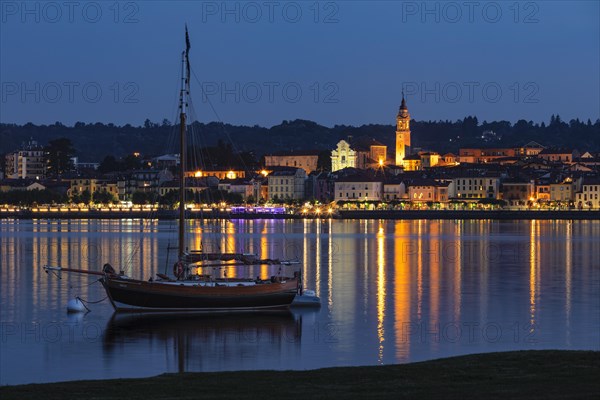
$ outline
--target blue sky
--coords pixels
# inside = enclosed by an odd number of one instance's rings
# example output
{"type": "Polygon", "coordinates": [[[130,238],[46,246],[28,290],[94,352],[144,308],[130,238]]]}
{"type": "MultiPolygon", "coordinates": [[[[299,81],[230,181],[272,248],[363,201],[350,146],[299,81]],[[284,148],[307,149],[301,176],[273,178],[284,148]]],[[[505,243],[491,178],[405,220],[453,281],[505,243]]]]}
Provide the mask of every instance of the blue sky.
{"type": "Polygon", "coordinates": [[[0,57],[1,104],[0,121],[10,123],[97,122],[140,125],[145,120],[175,119],[181,52],[184,46],[184,26],[187,22],[192,46],[190,56],[195,76],[192,80],[195,115],[202,122],[219,121],[235,124],[271,126],[295,118],[309,119],[328,126],[343,124],[394,123],[403,87],[412,117],[418,120],[458,119],[474,114],[481,120],[519,120],[548,121],[551,114],[559,113],[564,120],[600,118],[600,10],[598,1],[567,2],[551,1],[363,2],[359,1],[307,2],[260,1],[252,2],[191,1],[177,2],[148,1],[46,2],[26,2],[1,0],[0,57]]]}

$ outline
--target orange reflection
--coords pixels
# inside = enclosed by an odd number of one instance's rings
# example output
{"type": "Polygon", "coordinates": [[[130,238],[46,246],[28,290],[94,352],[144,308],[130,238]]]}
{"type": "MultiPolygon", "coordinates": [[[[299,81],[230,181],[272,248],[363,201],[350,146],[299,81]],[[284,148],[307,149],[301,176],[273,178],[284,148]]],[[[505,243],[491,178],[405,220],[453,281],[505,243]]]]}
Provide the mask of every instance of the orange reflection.
{"type": "Polygon", "coordinates": [[[530,273],[529,285],[530,297],[529,301],[530,327],[530,333],[533,337],[535,333],[535,328],[537,309],[537,299],[540,293],[537,293],[538,283],[538,275],[537,266],[538,250],[539,252],[537,241],[539,237],[539,221],[533,219],[530,223],[530,273]]]}
{"type": "Polygon", "coordinates": [[[567,327],[567,344],[570,345],[571,343],[571,332],[569,328],[571,325],[571,301],[572,293],[571,295],[572,283],[572,248],[573,244],[572,239],[572,228],[573,230],[572,222],[569,221],[566,226],[565,255],[565,262],[566,266],[565,275],[565,300],[566,322],[565,326],[567,327]]]}
{"type": "MultiPolygon", "coordinates": [[[[428,251],[429,263],[429,293],[430,307],[429,326],[433,327],[440,324],[440,270],[439,247],[439,223],[436,221],[419,221],[423,224],[427,223],[428,231],[424,235],[420,231],[419,238],[420,243],[422,236],[429,237],[428,251]]],[[[426,257],[421,251],[418,256],[420,259],[426,257]]],[[[437,347],[438,341],[432,341],[433,347],[437,347]]]]}
{"type": "Polygon", "coordinates": [[[383,355],[385,336],[384,322],[385,318],[386,279],[385,262],[385,242],[384,244],[385,237],[381,223],[377,235],[377,263],[378,267],[377,282],[377,312],[378,326],[377,328],[379,345],[378,350],[378,363],[383,364],[383,355]]]}
{"type": "Polygon", "coordinates": [[[410,228],[409,222],[401,221],[395,221],[394,232],[395,237],[394,244],[394,276],[395,274],[394,285],[395,289],[394,296],[394,329],[396,333],[395,341],[396,353],[396,358],[401,362],[409,360],[410,354],[410,335],[411,317],[410,313],[411,305],[411,285],[410,262],[409,251],[411,242],[409,238],[410,228]]]}

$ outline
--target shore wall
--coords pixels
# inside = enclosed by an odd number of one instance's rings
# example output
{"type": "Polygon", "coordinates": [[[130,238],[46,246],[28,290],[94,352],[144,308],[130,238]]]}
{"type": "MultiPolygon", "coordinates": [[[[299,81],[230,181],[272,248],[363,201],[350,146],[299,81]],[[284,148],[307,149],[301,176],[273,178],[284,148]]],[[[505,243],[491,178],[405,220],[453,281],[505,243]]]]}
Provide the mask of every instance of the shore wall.
{"type": "Polygon", "coordinates": [[[485,219],[508,220],[517,220],[521,219],[532,220],[550,220],[554,219],[569,220],[600,220],[600,211],[595,210],[591,211],[577,211],[565,210],[557,211],[553,210],[549,211],[535,211],[497,210],[489,211],[467,210],[400,210],[370,211],[356,211],[339,211],[339,217],[346,219],[418,219],[457,219],[480,220],[485,219]]]}
{"type": "MultiPolygon", "coordinates": [[[[475,220],[491,219],[500,220],[518,220],[523,219],[550,220],[554,219],[567,220],[600,220],[600,210],[586,210],[577,211],[573,210],[529,211],[501,210],[485,211],[463,210],[380,210],[343,210],[335,213],[330,217],[336,219],[390,219],[394,220],[435,219],[441,219],[452,220],[456,219],[475,220]]],[[[9,219],[167,219],[178,219],[178,212],[174,210],[142,211],[96,211],[76,212],[52,211],[34,212],[26,210],[0,212],[0,218],[9,219]]],[[[232,214],[228,212],[213,211],[211,212],[189,212],[187,218],[192,219],[312,219],[323,218],[327,220],[327,216],[285,214],[232,214]]]]}

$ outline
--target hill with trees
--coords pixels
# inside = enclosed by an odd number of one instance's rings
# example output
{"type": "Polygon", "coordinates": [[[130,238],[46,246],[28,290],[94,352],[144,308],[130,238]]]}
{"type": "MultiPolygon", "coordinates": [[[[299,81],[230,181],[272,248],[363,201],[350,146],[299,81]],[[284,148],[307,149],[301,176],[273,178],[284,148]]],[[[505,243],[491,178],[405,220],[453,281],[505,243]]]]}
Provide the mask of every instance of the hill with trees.
{"type": "MultiPolygon", "coordinates": [[[[548,124],[522,120],[512,123],[508,121],[479,122],[476,117],[471,116],[455,121],[411,121],[413,147],[441,152],[457,152],[460,147],[506,147],[522,145],[533,140],[545,146],[563,146],[596,152],[600,151],[600,119],[594,122],[575,119],[565,123],[558,115],[552,115],[548,124]]],[[[356,126],[336,125],[328,128],[312,121],[299,120],[285,121],[269,128],[257,126],[238,126],[217,122],[206,123],[195,122],[190,125],[197,142],[188,143],[195,148],[214,148],[205,154],[194,154],[198,158],[219,159],[219,153],[240,153],[247,157],[243,162],[247,164],[265,154],[283,150],[332,150],[340,139],[367,135],[387,145],[392,151],[395,138],[395,126],[378,124],[356,126]]],[[[100,162],[107,156],[124,157],[135,152],[148,156],[176,153],[178,128],[167,120],[157,123],[146,120],[142,126],[76,122],[72,127],[57,122],[51,125],[17,124],[0,123],[0,155],[19,149],[23,143],[31,138],[44,145],[59,138],[69,139],[80,161],[91,162],[100,162]]]]}

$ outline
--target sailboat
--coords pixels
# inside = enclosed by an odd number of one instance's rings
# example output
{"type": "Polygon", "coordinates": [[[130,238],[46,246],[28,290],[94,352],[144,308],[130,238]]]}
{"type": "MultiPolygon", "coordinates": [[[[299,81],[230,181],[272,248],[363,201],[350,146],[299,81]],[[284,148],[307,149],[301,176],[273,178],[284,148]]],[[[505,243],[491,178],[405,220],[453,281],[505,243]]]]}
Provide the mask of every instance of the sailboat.
{"type": "Polygon", "coordinates": [[[288,308],[297,294],[302,292],[300,271],[294,271],[291,277],[282,274],[283,266],[298,264],[298,261],[265,259],[259,259],[255,255],[240,253],[208,253],[201,250],[188,252],[185,246],[185,216],[186,119],[187,99],[190,93],[189,35],[186,27],[185,35],[186,49],[182,53],[182,79],[179,104],[180,122],[179,214],[178,237],[178,259],[173,268],[173,277],[158,273],[156,279],[144,280],[135,279],[126,275],[122,270],[118,272],[109,264],[105,264],[101,271],[94,271],[52,266],[44,266],[45,272],[74,272],[101,276],[100,280],[114,309],[118,311],[148,311],[169,312],[196,311],[200,312],[229,311],[255,311],[288,308]],[[237,278],[218,278],[201,271],[223,268],[242,267],[250,265],[279,265],[279,273],[267,279],[237,278]]]}

